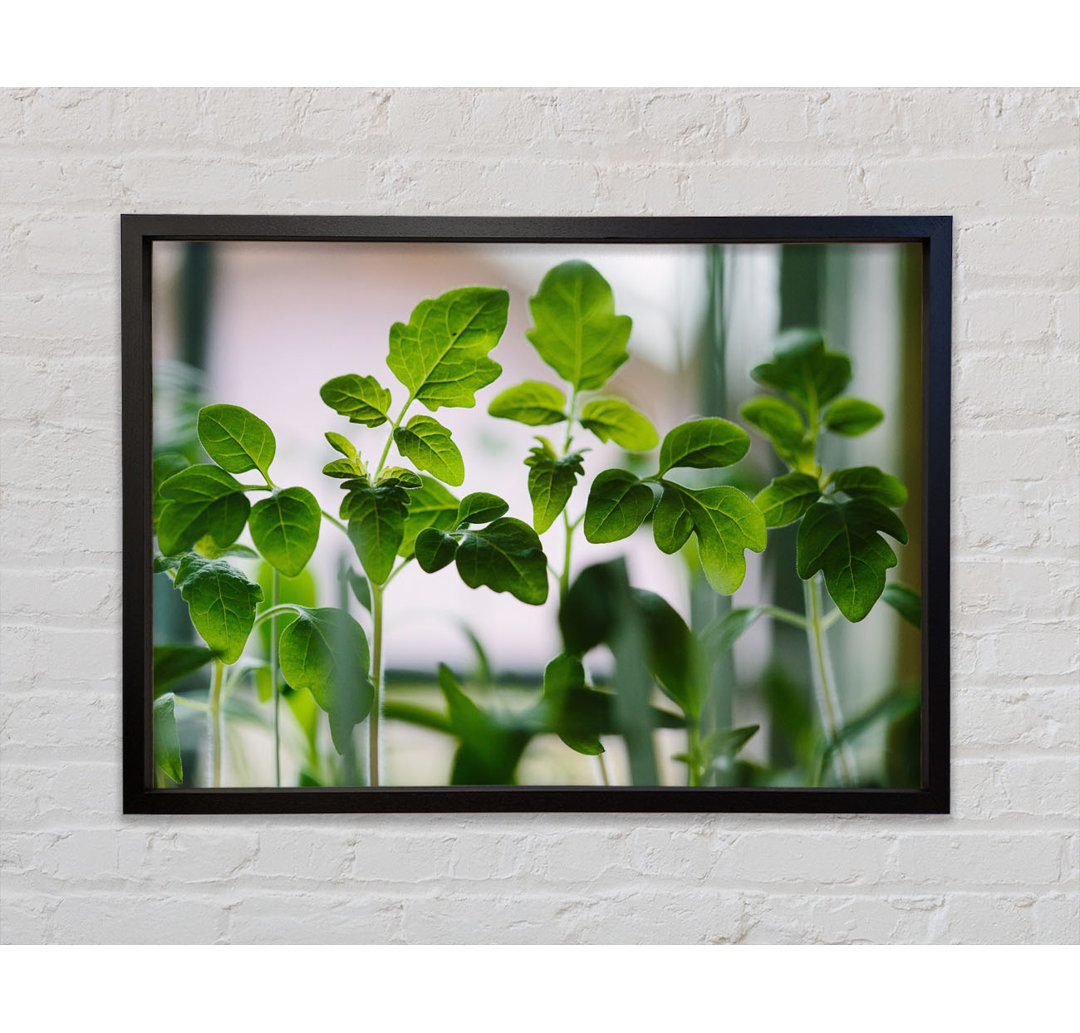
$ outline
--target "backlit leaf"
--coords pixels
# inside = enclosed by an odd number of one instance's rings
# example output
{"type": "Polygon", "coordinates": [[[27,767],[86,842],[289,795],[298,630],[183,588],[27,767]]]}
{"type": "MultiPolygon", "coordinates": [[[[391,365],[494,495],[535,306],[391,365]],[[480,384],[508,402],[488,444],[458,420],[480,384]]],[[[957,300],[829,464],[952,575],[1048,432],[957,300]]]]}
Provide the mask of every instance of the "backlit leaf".
{"type": "Polygon", "coordinates": [[[364,571],[374,585],[384,585],[391,572],[395,558],[403,540],[410,493],[395,481],[373,486],[365,481],[350,490],[342,504],[341,517],[348,522],[348,533],[364,571]]]}
{"type": "Polygon", "coordinates": [[[831,481],[835,488],[854,498],[865,498],[874,500],[890,508],[896,508],[904,505],[908,498],[907,489],[899,479],[882,471],[875,466],[862,466],[836,471],[832,476],[831,481]]]}
{"type": "Polygon", "coordinates": [[[669,554],[675,553],[684,546],[693,530],[693,520],[685,504],[682,490],[674,486],[665,486],[653,515],[653,530],[655,543],[662,552],[669,554]]]}
{"type": "Polygon", "coordinates": [[[420,469],[429,472],[439,479],[453,486],[461,485],[464,480],[464,463],[461,453],[452,439],[450,431],[432,416],[416,415],[410,419],[407,425],[394,429],[394,440],[400,453],[420,469]]]}
{"type": "Polygon", "coordinates": [[[183,557],[176,576],[175,585],[188,605],[190,618],[196,630],[206,643],[225,664],[235,663],[242,653],[252,628],[258,603],[263,597],[262,589],[224,559],[207,560],[192,553],[183,557]]]}
{"type": "Polygon", "coordinates": [[[549,425],[565,421],[567,400],[563,392],[556,387],[543,382],[529,380],[499,393],[489,406],[488,412],[491,416],[513,420],[531,426],[549,425]]]}
{"type": "Polygon", "coordinates": [[[395,482],[400,486],[407,489],[413,489],[421,487],[423,483],[421,476],[414,471],[403,467],[394,466],[385,468],[379,473],[376,483],[381,484],[388,482],[395,482]]]}
{"type": "Polygon", "coordinates": [[[357,374],[347,374],[330,379],[320,389],[320,397],[331,408],[354,423],[375,428],[387,421],[392,398],[390,391],[380,385],[374,376],[361,376],[357,374]]]}
{"type": "Polygon", "coordinates": [[[270,426],[241,406],[218,404],[201,408],[198,418],[198,437],[208,455],[223,469],[233,474],[257,469],[266,477],[276,451],[276,442],[270,426]]]}
{"type": "Polygon", "coordinates": [[[430,527],[422,530],[416,538],[414,549],[418,564],[426,573],[434,573],[448,566],[455,559],[458,543],[456,538],[442,530],[430,527]]]}
{"type": "Polygon", "coordinates": [[[721,418],[704,418],[686,422],[672,429],[664,438],[660,452],[660,473],[664,475],[669,469],[682,467],[705,469],[727,467],[741,459],[749,449],[749,435],[735,424],[721,418]]]}
{"type": "Polygon", "coordinates": [[[850,437],[862,435],[877,426],[884,419],[884,413],[880,408],[872,403],[856,398],[841,398],[832,404],[825,415],[825,425],[831,431],[850,437]]]}
{"type": "Polygon", "coordinates": [[[653,493],[649,486],[642,483],[636,475],[621,469],[605,470],[595,478],[592,484],[586,508],[584,527],[585,538],[592,543],[604,543],[617,541],[626,538],[638,528],[652,509],[654,501],[653,493]]]}
{"type": "Polygon", "coordinates": [[[584,472],[582,452],[572,452],[561,458],[556,458],[551,448],[543,444],[532,448],[524,464],[531,468],[528,477],[528,490],[533,506],[533,526],[538,533],[544,533],[563,511],[575,487],[577,480],[584,472]]]}
{"type": "Polygon", "coordinates": [[[754,502],[761,511],[768,527],[778,527],[787,525],[801,518],[811,506],[821,497],[821,493],[818,480],[804,473],[793,472],[776,478],[754,498],[754,502]]]}
{"type": "Polygon", "coordinates": [[[621,399],[595,399],[584,406],[580,419],[581,424],[604,442],[611,440],[621,447],[630,451],[647,451],[657,446],[659,437],[652,423],[639,411],[621,399]]]}
{"type": "Polygon", "coordinates": [[[326,463],[322,469],[323,474],[332,478],[345,479],[363,477],[368,475],[367,465],[359,458],[359,455],[351,458],[338,458],[326,463]]]}
{"type": "Polygon", "coordinates": [[[162,503],[158,524],[158,542],[162,553],[171,554],[187,550],[205,536],[209,536],[220,550],[229,546],[239,537],[247,520],[251,505],[243,493],[240,483],[227,472],[212,464],[199,464],[182,470],[162,483],[158,493],[162,503]]]}
{"type": "Polygon", "coordinates": [[[461,500],[456,517],[458,523],[484,524],[502,516],[508,511],[509,507],[508,503],[496,495],[484,492],[476,492],[468,495],[461,500]]]}
{"type": "Polygon", "coordinates": [[[160,511],[165,503],[159,496],[160,488],[165,481],[190,465],[187,459],[180,454],[173,451],[154,456],[152,467],[153,519],[153,530],[156,535],[160,511]]]}
{"type": "Polygon", "coordinates": [[[769,438],[778,456],[790,466],[802,469],[813,461],[813,446],[805,441],[806,429],[802,418],[797,409],[788,403],[772,396],[759,396],[748,401],[739,410],[745,420],[769,438]]]}
{"type": "Polygon", "coordinates": [[[271,496],[256,503],[250,513],[249,526],[255,546],[264,557],[286,577],[295,577],[305,567],[317,544],[322,520],[320,507],[314,496],[304,488],[293,487],[273,492],[271,496]]]}
{"type": "Polygon", "coordinates": [[[813,329],[793,329],[782,334],[778,342],[778,350],[771,362],[759,365],[750,372],[755,381],[778,390],[800,404],[808,411],[819,411],[829,401],[841,393],[851,380],[851,363],[846,355],[828,350],[821,332],[813,329]]]}
{"type": "Polygon", "coordinates": [[[328,443],[337,451],[343,455],[348,459],[354,459],[358,455],[357,450],[349,439],[337,432],[325,432],[325,437],[328,443]]]}

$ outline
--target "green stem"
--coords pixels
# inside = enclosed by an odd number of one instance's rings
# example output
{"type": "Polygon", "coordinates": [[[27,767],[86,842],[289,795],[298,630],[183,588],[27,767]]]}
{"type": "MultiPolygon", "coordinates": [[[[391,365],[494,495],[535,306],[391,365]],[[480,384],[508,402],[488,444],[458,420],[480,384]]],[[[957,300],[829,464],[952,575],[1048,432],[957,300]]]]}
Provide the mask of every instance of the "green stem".
{"type": "Polygon", "coordinates": [[[369,785],[374,787],[379,785],[379,718],[382,699],[382,646],[383,624],[383,594],[385,586],[373,586],[371,588],[373,626],[371,680],[374,690],[374,698],[369,718],[369,785]]]}
{"type": "Polygon", "coordinates": [[[604,753],[594,755],[595,756],[602,785],[606,787],[610,787],[611,783],[606,763],[604,757],[604,753]]]}
{"type": "MultiPolygon", "coordinates": [[[[281,787],[280,701],[278,680],[278,615],[275,611],[271,617],[270,634],[270,666],[271,692],[273,703],[274,756],[275,768],[275,787],[281,787]]],[[[274,568],[272,577],[271,610],[279,605],[280,589],[280,573],[274,568]]]]}
{"type": "Polygon", "coordinates": [[[339,529],[344,533],[348,533],[347,526],[341,521],[325,510],[320,510],[321,514],[324,520],[328,521],[339,529]]]}
{"type": "Polygon", "coordinates": [[[213,674],[209,705],[210,761],[212,774],[211,783],[213,788],[219,788],[221,784],[222,754],[221,700],[224,665],[220,659],[216,658],[213,661],[213,674]]]}
{"type": "Polygon", "coordinates": [[[253,627],[256,626],[266,619],[271,619],[282,613],[290,612],[301,613],[303,608],[298,605],[290,603],[283,603],[271,607],[263,611],[256,616],[253,623],[253,627]]]}
{"type": "Polygon", "coordinates": [[[782,622],[786,623],[805,630],[810,627],[810,623],[807,619],[800,615],[781,607],[771,606],[766,606],[762,608],[764,614],[782,622]]]}
{"type": "Polygon", "coordinates": [[[565,531],[564,560],[563,569],[559,579],[560,604],[564,602],[569,589],[570,570],[573,535],[573,527],[569,519],[566,509],[563,509],[563,519],[565,531]]]}
{"type": "Polygon", "coordinates": [[[701,772],[698,765],[699,731],[697,719],[692,719],[687,714],[688,772],[688,785],[692,787],[701,785],[701,772]]]}
{"type": "Polygon", "coordinates": [[[414,396],[410,394],[398,416],[391,424],[389,433],[374,474],[377,477],[382,470],[388,456],[391,445],[393,441],[394,431],[399,427],[414,399],[414,396]]]}

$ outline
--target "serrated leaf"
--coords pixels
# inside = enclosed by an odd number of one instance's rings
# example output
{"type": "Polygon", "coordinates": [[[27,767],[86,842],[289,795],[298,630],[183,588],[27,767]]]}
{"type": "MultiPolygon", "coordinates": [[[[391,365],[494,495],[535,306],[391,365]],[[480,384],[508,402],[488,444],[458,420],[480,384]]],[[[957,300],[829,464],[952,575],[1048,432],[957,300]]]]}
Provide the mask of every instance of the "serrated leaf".
{"type": "Polygon", "coordinates": [[[155,698],[171,684],[187,677],[203,667],[213,659],[214,653],[207,647],[196,645],[155,645],[153,649],[153,685],[155,698]]]}
{"type": "Polygon", "coordinates": [[[413,555],[415,541],[419,533],[426,528],[431,527],[441,530],[450,530],[458,523],[459,500],[445,487],[433,477],[421,476],[421,486],[408,494],[408,507],[402,540],[397,554],[405,559],[413,555]]]}
{"type": "Polygon", "coordinates": [[[563,511],[572,494],[578,478],[584,474],[582,452],[572,452],[561,458],[556,458],[549,444],[543,443],[532,448],[524,464],[530,467],[527,484],[530,497],[533,504],[533,526],[538,533],[544,533],[563,511]]]}
{"type": "Polygon", "coordinates": [[[487,357],[505,331],[509,298],[505,290],[482,287],[468,287],[450,291],[437,298],[423,301],[413,310],[408,324],[394,323],[390,330],[388,367],[410,391],[410,395],[433,412],[441,406],[474,407],[475,392],[493,382],[501,372],[501,366],[487,357]]]}
{"type": "Polygon", "coordinates": [[[682,490],[673,486],[665,486],[653,515],[653,532],[656,545],[663,552],[669,554],[675,553],[684,546],[693,530],[693,520],[689,511],[685,505],[682,490]]]}
{"type": "Polygon", "coordinates": [[[683,423],[672,429],[665,437],[661,446],[659,459],[661,475],[673,468],[691,468],[706,469],[727,467],[741,459],[749,449],[749,435],[735,424],[720,418],[704,418],[683,423]]]}
{"type": "Polygon", "coordinates": [[[374,428],[386,422],[392,399],[391,392],[382,386],[374,376],[361,376],[357,374],[346,374],[331,379],[321,386],[320,395],[324,403],[351,422],[374,428]]]}
{"type": "Polygon", "coordinates": [[[452,439],[450,430],[431,416],[416,415],[410,419],[407,425],[395,428],[393,436],[399,452],[420,469],[427,471],[439,479],[453,486],[461,485],[464,480],[464,463],[461,453],[452,439]]]}
{"type": "Polygon", "coordinates": [[[744,419],[770,440],[778,456],[791,467],[802,468],[813,462],[813,446],[805,441],[806,429],[802,418],[797,409],[781,399],[770,396],[759,396],[748,401],[741,407],[740,412],[744,419]]]}
{"type": "Polygon", "coordinates": [[[182,470],[162,483],[158,493],[163,503],[158,519],[158,544],[164,554],[173,554],[191,548],[199,539],[209,535],[220,550],[229,546],[239,537],[247,520],[251,505],[243,492],[240,483],[227,472],[210,464],[199,464],[182,470]]]}
{"type": "Polygon", "coordinates": [[[757,366],[750,372],[754,380],[779,391],[796,401],[808,411],[817,411],[846,388],[851,379],[851,363],[846,355],[827,350],[821,331],[810,329],[793,329],[782,334],[778,342],[778,350],[772,361],[757,366]]]}
{"type": "Polygon", "coordinates": [[[584,406],[580,419],[581,424],[604,442],[611,440],[621,447],[630,451],[647,451],[655,448],[659,440],[656,429],[646,416],[622,399],[595,399],[584,406]]]}
{"type": "Polygon", "coordinates": [[[394,482],[406,489],[411,490],[421,487],[423,483],[420,476],[416,472],[403,467],[394,466],[385,468],[379,473],[376,483],[381,484],[388,482],[394,482]]]}
{"type": "Polygon", "coordinates": [[[489,405],[488,414],[494,417],[509,419],[531,426],[549,425],[565,421],[567,401],[564,393],[555,386],[540,381],[528,380],[500,393],[489,405]]]}
{"type": "Polygon", "coordinates": [[[762,616],[767,612],[765,607],[759,607],[737,608],[719,616],[702,630],[700,637],[701,645],[709,656],[714,658],[731,650],[738,639],[745,632],[762,616]]]}
{"type": "Polygon", "coordinates": [[[497,495],[484,492],[476,492],[468,495],[461,500],[456,517],[457,523],[484,524],[502,516],[508,511],[509,507],[508,503],[497,495]]]}
{"type": "Polygon", "coordinates": [[[342,504],[341,517],[348,522],[348,535],[354,546],[363,569],[373,584],[378,586],[385,583],[391,572],[395,558],[403,540],[410,493],[396,482],[374,485],[363,482],[350,490],[342,504]]]}
{"type": "Polygon", "coordinates": [[[338,752],[344,753],[350,739],[353,727],[367,717],[374,702],[374,691],[368,676],[369,655],[367,639],[361,626],[343,610],[332,608],[303,608],[297,617],[279,636],[279,654],[282,674],[294,689],[308,689],[320,708],[329,714],[332,739],[338,752]]]}
{"type": "Polygon", "coordinates": [[[825,415],[825,425],[831,431],[850,437],[860,436],[877,426],[884,419],[884,413],[879,407],[870,402],[855,398],[841,398],[831,405],[825,415]]]}
{"type": "Polygon", "coordinates": [[[153,705],[153,745],[156,768],[163,772],[173,783],[180,785],[183,781],[183,775],[180,746],[175,717],[175,698],[171,692],[156,698],[153,705]]]}
{"type": "Polygon", "coordinates": [[[224,559],[208,560],[190,553],[182,559],[174,584],[189,607],[189,614],[195,629],[224,664],[231,664],[240,658],[252,628],[257,605],[263,596],[262,589],[224,559]]]}
{"type": "Polygon", "coordinates": [[[899,479],[882,471],[875,466],[861,466],[837,471],[832,475],[831,482],[836,489],[854,498],[865,498],[874,500],[890,508],[896,508],[904,505],[908,498],[907,489],[899,479]]]}
{"type": "Polygon", "coordinates": [[[592,484],[585,512],[584,531],[586,539],[592,543],[606,543],[625,539],[638,528],[652,509],[654,497],[649,486],[641,482],[637,476],[625,470],[614,469],[604,471],[595,478],[592,484]]]}
{"type": "Polygon", "coordinates": [[[886,585],[882,595],[882,600],[894,609],[905,620],[916,628],[921,629],[921,623],[922,607],[920,594],[913,589],[900,583],[894,582],[886,585]]]}
{"type": "Polygon", "coordinates": [[[355,459],[358,454],[357,450],[350,440],[340,433],[329,431],[324,435],[328,443],[337,451],[343,455],[348,459],[355,459]]]}
{"type": "Polygon", "coordinates": [[[296,577],[306,565],[316,547],[321,526],[321,509],[315,497],[304,488],[293,487],[275,491],[271,496],[256,503],[249,516],[249,528],[256,547],[266,560],[287,577],[296,577]]]}
{"type": "Polygon", "coordinates": [[[776,478],[754,498],[754,502],[761,511],[768,527],[778,527],[787,525],[801,518],[806,512],[821,496],[820,486],[817,479],[805,473],[793,472],[776,478]]]}
{"type": "Polygon", "coordinates": [[[577,390],[599,389],[628,357],[626,348],[633,322],[628,316],[616,315],[612,288],[595,268],[583,261],[567,261],[553,268],[545,275],[536,294],[528,301],[535,326],[525,333],[544,361],[577,390]]]}
{"type": "Polygon", "coordinates": [[[233,474],[258,469],[266,478],[276,451],[276,442],[270,426],[244,408],[232,405],[217,404],[202,408],[199,413],[197,425],[199,439],[207,453],[221,468],[233,474]]]}
{"type": "Polygon", "coordinates": [[[852,622],[860,621],[869,613],[885,587],[885,571],[898,563],[895,553],[878,532],[882,531],[905,544],[908,535],[900,518],[876,501],[864,498],[839,503],[830,499],[818,502],[808,511],[799,527],[796,546],[797,571],[800,577],[807,580],[819,570],[823,572],[829,594],[845,618],[852,622]]]}

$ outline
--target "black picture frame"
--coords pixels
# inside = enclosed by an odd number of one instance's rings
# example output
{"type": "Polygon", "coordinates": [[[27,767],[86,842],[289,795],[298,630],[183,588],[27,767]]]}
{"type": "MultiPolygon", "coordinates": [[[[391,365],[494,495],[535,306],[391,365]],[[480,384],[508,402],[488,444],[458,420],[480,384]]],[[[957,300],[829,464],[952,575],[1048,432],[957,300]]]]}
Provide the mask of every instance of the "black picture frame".
{"type": "Polygon", "coordinates": [[[948,813],[950,798],[949,624],[951,323],[952,305],[952,216],[709,217],[626,217],[600,218],[199,215],[121,215],[123,566],[123,805],[124,814],[184,814],[416,812],[701,812],[948,813]],[[651,787],[394,787],[246,789],[153,788],[152,692],[151,265],[154,241],[222,241],[558,243],[919,243],[923,255],[922,416],[923,474],[921,788],[914,789],[651,787]]]}

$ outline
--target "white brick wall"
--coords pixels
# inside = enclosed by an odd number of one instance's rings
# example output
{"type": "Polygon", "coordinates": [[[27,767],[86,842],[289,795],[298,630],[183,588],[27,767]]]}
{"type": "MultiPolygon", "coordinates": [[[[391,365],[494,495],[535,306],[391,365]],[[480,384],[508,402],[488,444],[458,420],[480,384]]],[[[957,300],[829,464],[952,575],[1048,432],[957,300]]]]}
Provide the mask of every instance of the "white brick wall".
{"type": "Polygon", "coordinates": [[[2,688],[1,702],[2,942],[715,942],[1068,942],[1080,939],[1080,734],[1078,592],[1080,124],[1075,90],[866,91],[11,90],[0,98],[2,353],[2,688]],[[155,211],[392,214],[773,214],[952,213],[956,216],[954,519],[954,812],[950,817],[658,816],[347,816],[310,819],[120,817],[120,567],[118,214],[155,211]]]}

